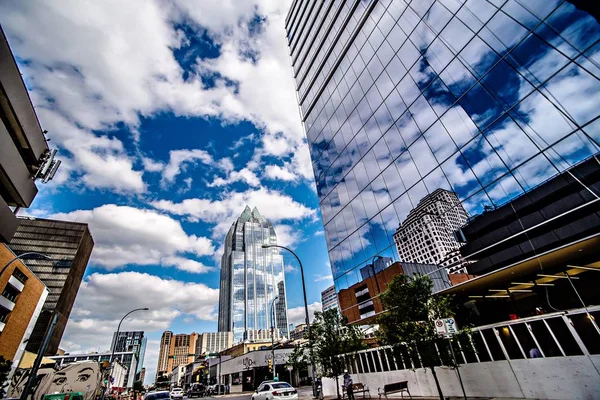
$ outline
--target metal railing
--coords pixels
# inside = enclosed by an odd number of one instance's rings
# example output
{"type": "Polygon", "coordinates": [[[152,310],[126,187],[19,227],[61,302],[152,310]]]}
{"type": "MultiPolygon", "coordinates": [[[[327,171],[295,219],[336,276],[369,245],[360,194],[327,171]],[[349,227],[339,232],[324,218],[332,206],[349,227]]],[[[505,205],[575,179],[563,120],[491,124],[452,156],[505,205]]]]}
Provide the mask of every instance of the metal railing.
{"type": "MultiPolygon", "coordinates": [[[[600,321],[600,305],[585,308],[540,315],[472,328],[470,333],[458,335],[451,341],[441,340],[436,343],[438,357],[434,365],[453,365],[450,347],[452,345],[458,364],[462,364],[522,359],[578,356],[587,356],[600,354],[600,330],[596,321],[600,321]]],[[[339,356],[345,359],[346,367],[351,373],[370,373],[419,368],[423,366],[421,357],[418,351],[409,352],[407,347],[400,344],[396,346],[384,346],[339,356]]]]}

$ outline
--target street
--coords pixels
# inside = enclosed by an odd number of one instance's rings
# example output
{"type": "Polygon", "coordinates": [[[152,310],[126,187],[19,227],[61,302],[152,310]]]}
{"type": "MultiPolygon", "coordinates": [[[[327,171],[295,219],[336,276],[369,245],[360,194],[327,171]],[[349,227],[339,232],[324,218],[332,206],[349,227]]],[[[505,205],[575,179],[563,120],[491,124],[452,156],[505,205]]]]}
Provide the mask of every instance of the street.
{"type": "MultiPolygon", "coordinates": [[[[246,392],[246,393],[223,395],[221,396],[205,397],[199,398],[200,399],[213,399],[242,400],[250,400],[252,396],[252,392],[246,392]]],[[[302,386],[304,387],[297,388],[299,397],[298,395],[299,400],[307,400],[312,398],[311,390],[312,392],[311,386],[302,386]]],[[[184,399],[188,399],[188,397],[184,397],[184,399]]]]}

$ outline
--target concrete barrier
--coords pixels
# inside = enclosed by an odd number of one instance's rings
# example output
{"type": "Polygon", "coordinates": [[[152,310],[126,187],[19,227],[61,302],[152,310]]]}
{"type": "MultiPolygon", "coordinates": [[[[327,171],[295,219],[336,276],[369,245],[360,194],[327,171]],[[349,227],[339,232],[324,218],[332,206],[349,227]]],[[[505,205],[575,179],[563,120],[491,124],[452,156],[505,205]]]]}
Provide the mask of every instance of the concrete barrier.
{"type": "MultiPolygon", "coordinates": [[[[474,363],[461,365],[460,370],[467,397],[487,397],[564,400],[569,399],[600,399],[600,355],[586,356],[557,357],[474,363]]],[[[421,368],[414,370],[403,370],[372,373],[352,374],[354,383],[363,383],[369,387],[373,396],[377,396],[377,389],[389,383],[400,381],[408,381],[410,391],[413,396],[437,396],[436,385],[430,370],[421,368]]],[[[462,396],[462,390],[455,370],[447,367],[435,367],[444,396],[462,396]]],[[[325,396],[336,396],[335,379],[323,378],[323,390],[325,396]]],[[[341,377],[338,383],[343,384],[341,377]]]]}

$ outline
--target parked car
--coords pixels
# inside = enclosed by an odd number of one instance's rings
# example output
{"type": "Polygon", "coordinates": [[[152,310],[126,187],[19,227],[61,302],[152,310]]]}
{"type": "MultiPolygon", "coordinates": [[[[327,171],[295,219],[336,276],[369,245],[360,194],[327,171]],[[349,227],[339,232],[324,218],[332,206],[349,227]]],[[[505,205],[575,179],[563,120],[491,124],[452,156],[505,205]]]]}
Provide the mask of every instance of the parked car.
{"type": "Polygon", "coordinates": [[[165,400],[170,399],[170,392],[165,390],[161,391],[153,391],[149,392],[144,396],[144,400],[165,400]]]}
{"type": "Polygon", "coordinates": [[[170,393],[170,398],[173,399],[183,399],[185,393],[182,388],[173,388],[170,393]]]}
{"type": "Polygon", "coordinates": [[[206,393],[206,389],[204,385],[200,383],[196,383],[191,386],[190,391],[189,397],[204,397],[206,393]]]}
{"type": "Polygon", "coordinates": [[[292,387],[289,383],[280,381],[278,382],[270,381],[266,381],[261,384],[252,396],[252,400],[298,400],[298,394],[296,389],[292,387]]]}

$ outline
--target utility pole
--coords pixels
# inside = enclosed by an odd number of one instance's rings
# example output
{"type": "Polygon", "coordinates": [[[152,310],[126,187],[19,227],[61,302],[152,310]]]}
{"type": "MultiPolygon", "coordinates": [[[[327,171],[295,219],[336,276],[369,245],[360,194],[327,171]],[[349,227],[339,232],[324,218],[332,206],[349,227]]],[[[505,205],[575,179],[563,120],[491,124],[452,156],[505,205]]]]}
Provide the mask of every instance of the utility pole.
{"type": "Polygon", "coordinates": [[[58,321],[59,316],[59,312],[55,310],[53,313],[50,324],[47,329],[44,338],[41,348],[39,350],[31,370],[31,372],[25,387],[20,397],[20,400],[27,400],[30,392],[34,384],[37,379],[37,373],[41,364],[45,352],[49,344],[54,329],[58,321]]]}
{"type": "Polygon", "coordinates": [[[275,323],[275,313],[274,309],[275,303],[278,299],[279,297],[277,296],[273,299],[271,308],[272,314],[271,328],[272,344],[272,360],[273,378],[275,381],[276,374],[275,353],[274,341],[275,323]]]}

